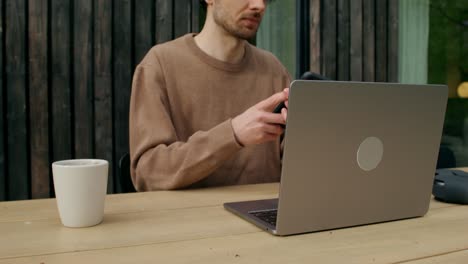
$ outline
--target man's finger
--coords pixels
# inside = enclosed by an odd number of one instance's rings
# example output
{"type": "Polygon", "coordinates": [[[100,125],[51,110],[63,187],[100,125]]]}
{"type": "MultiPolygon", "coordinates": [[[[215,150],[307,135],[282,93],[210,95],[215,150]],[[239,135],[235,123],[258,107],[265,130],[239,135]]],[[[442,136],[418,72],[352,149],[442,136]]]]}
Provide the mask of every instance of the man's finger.
{"type": "Polygon", "coordinates": [[[272,113],[268,112],[264,112],[262,116],[262,122],[270,124],[285,124],[285,120],[282,114],[272,113]]]}
{"type": "Polygon", "coordinates": [[[287,114],[288,110],[285,108],[283,108],[281,112],[281,116],[282,115],[284,120],[287,120],[287,114]]]}
{"type": "Polygon", "coordinates": [[[269,134],[272,135],[278,136],[282,134],[284,130],[283,128],[277,125],[266,125],[264,128],[264,132],[269,134]]]}
{"type": "Polygon", "coordinates": [[[260,102],[256,105],[258,109],[271,112],[277,105],[286,100],[287,100],[288,96],[288,94],[287,92],[283,90],[283,91],[276,93],[264,100],[260,102]]]}

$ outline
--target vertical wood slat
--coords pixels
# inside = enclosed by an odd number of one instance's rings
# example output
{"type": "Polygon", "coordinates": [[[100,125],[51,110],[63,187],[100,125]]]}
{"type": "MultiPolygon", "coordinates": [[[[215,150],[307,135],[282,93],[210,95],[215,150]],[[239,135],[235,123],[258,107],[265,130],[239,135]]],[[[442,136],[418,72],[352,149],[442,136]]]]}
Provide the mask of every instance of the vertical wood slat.
{"type": "Polygon", "coordinates": [[[182,36],[191,31],[191,0],[175,0],[174,3],[174,38],[176,38],[182,36]]]}
{"type": "Polygon", "coordinates": [[[200,27],[200,7],[201,9],[200,1],[198,0],[192,0],[192,2],[191,7],[192,5],[191,12],[191,32],[200,32],[201,28],[200,27]]]}
{"type": "Polygon", "coordinates": [[[363,0],[363,80],[366,81],[371,82],[375,81],[375,0],[363,0]]]}
{"type": "Polygon", "coordinates": [[[5,121],[4,111],[4,107],[6,103],[5,97],[4,76],[4,65],[3,61],[4,51],[4,36],[3,13],[4,15],[3,8],[4,8],[3,1],[0,1],[0,201],[3,201],[7,199],[6,178],[6,151],[4,141],[5,143],[5,136],[6,136],[4,123],[5,121]]]}
{"type": "Polygon", "coordinates": [[[321,23],[321,19],[320,15],[321,11],[321,0],[311,0],[310,5],[310,57],[310,71],[316,73],[321,73],[321,31],[320,27],[321,23]]]}
{"type": "Polygon", "coordinates": [[[93,45],[92,14],[93,9],[92,0],[82,0],[78,1],[73,1],[74,5],[73,24],[73,74],[74,100],[75,150],[75,158],[89,158],[93,157],[94,150],[93,145],[93,91],[93,68],[92,49],[93,45]]]}
{"type": "Polygon", "coordinates": [[[26,59],[27,54],[26,37],[26,6],[27,8],[26,0],[18,0],[16,1],[6,1],[6,8],[5,12],[6,16],[5,39],[6,44],[5,49],[6,61],[7,115],[7,122],[8,180],[9,199],[14,200],[29,199],[29,175],[28,134],[27,89],[26,70],[27,72],[26,59]]]}
{"type": "Polygon", "coordinates": [[[376,23],[375,21],[376,27],[376,66],[375,64],[376,70],[376,78],[375,76],[377,82],[383,82],[387,81],[387,49],[388,45],[387,40],[387,0],[376,0],[376,23]]]}
{"type": "Polygon", "coordinates": [[[348,81],[350,78],[350,12],[350,0],[337,0],[337,21],[338,25],[337,30],[337,80],[348,81]]]}
{"type": "MultiPolygon", "coordinates": [[[[94,125],[95,129],[94,134],[95,157],[107,160],[109,164],[113,164],[113,145],[112,98],[112,15],[112,0],[95,0],[94,3],[94,85],[94,125]]],[[[108,177],[108,193],[112,193],[114,189],[114,181],[112,176],[108,177]]],[[[113,168],[109,165],[109,176],[113,174],[113,168]]]]}
{"type": "MultiPolygon", "coordinates": [[[[124,154],[129,152],[128,126],[129,108],[129,101],[131,89],[132,73],[132,39],[128,36],[132,35],[131,17],[132,19],[131,8],[131,4],[130,0],[115,0],[113,10],[114,15],[113,28],[113,70],[114,82],[113,86],[114,102],[114,147],[115,156],[114,169],[118,168],[117,164],[119,160],[124,154]]],[[[123,189],[119,181],[115,181],[115,190],[120,193],[123,189]]]]}
{"type": "Polygon", "coordinates": [[[134,40],[134,48],[135,52],[134,59],[135,57],[134,64],[135,65],[139,64],[143,58],[152,46],[154,42],[154,30],[153,28],[155,23],[154,20],[154,0],[140,0],[134,2],[135,6],[134,15],[135,19],[134,28],[135,35],[134,40]]]}
{"type": "MultiPolygon", "coordinates": [[[[307,12],[311,9],[309,7],[310,5],[309,0],[304,0],[300,1],[296,1],[295,10],[295,16],[299,18],[296,21],[295,33],[296,37],[295,41],[295,45],[296,56],[295,67],[294,69],[296,78],[300,78],[304,72],[308,71],[310,66],[310,54],[307,53],[310,51],[310,38],[306,35],[310,32],[309,25],[309,21],[310,14],[307,12]]],[[[271,20],[271,28],[275,27],[273,21],[278,19],[273,19],[280,17],[281,9],[277,8],[275,11],[271,20]]],[[[270,41],[274,39],[281,39],[285,40],[289,38],[284,35],[280,37],[276,36],[278,34],[272,34],[272,38],[270,38],[270,41]]],[[[278,42],[276,41],[272,41],[274,49],[281,50],[275,47],[278,42]]],[[[287,6],[283,4],[282,9],[287,9],[287,6]]],[[[283,23],[287,24],[289,22],[285,21],[283,23]]],[[[283,45],[288,45],[286,41],[283,45]]],[[[292,5],[289,1],[289,5],[293,6],[292,5]]],[[[289,70],[293,70],[292,68],[289,70]]]]}
{"type": "Polygon", "coordinates": [[[73,150],[72,141],[73,136],[72,125],[71,84],[72,80],[71,75],[71,19],[72,17],[70,0],[52,0],[50,8],[51,30],[50,35],[51,55],[50,59],[51,67],[51,108],[52,138],[51,142],[52,148],[52,161],[71,159],[73,155],[73,150]]]}
{"type": "Polygon", "coordinates": [[[350,50],[350,80],[355,81],[362,81],[363,77],[362,73],[363,71],[363,61],[362,63],[363,55],[363,14],[362,9],[363,5],[362,0],[351,0],[350,3],[350,19],[351,23],[350,50]]]}
{"type": "Polygon", "coordinates": [[[156,16],[155,23],[156,23],[155,28],[155,43],[162,43],[168,41],[172,39],[174,30],[173,29],[173,0],[156,0],[155,12],[156,16]]]}
{"type": "Polygon", "coordinates": [[[322,36],[322,72],[324,76],[333,80],[336,80],[337,76],[336,66],[337,60],[336,42],[337,38],[336,21],[336,0],[328,0],[322,2],[323,6],[323,15],[322,24],[323,28],[321,38],[322,36]]]}
{"type": "Polygon", "coordinates": [[[47,0],[29,0],[29,88],[30,122],[30,131],[32,131],[30,138],[31,162],[31,194],[32,198],[48,198],[50,189],[49,160],[49,139],[48,86],[48,59],[47,55],[48,49],[47,45],[48,31],[48,5],[47,0]]]}
{"type": "Polygon", "coordinates": [[[398,67],[399,47],[398,42],[399,44],[399,28],[398,24],[399,8],[399,1],[388,1],[388,19],[387,23],[388,37],[388,81],[391,82],[398,82],[398,67]]]}

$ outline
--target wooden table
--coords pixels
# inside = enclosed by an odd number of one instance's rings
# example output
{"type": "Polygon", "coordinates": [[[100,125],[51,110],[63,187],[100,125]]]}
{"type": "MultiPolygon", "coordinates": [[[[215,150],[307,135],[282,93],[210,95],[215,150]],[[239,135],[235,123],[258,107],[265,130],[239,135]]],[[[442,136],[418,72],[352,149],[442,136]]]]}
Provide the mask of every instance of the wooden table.
{"type": "Polygon", "coordinates": [[[61,225],[54,199],[8,202],[0,202],[0,264],[25,263],[47,264],[60,263],[265,263],[409,263],[413,264],[438,263],[468,263],[468,207],[432,201],[428,214],[421,218],[285,237],[276,237],[260,230],[251,224],[224,210],[222,203],[231,201],[272,198],[277,196],[278,184],[262,184],[182,191],[107,195],[104,223],[90,228],[66,228],[61,225]]]}

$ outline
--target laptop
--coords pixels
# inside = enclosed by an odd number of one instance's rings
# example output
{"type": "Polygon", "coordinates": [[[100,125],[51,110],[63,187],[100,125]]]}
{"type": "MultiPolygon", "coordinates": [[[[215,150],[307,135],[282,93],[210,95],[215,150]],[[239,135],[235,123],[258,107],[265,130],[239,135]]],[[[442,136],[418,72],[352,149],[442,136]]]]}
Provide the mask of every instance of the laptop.
{"type": "Polygon", "coordinates": [[[402,84],[296,80],[291,83],[287,124],[285,132],[279,199],[225,203],[224,208],[274,235],[289,235],[348,227],[423,216],[428,210],[443,126],[448,94],[447,86],[440,85],[412,85],[402,84]]]}

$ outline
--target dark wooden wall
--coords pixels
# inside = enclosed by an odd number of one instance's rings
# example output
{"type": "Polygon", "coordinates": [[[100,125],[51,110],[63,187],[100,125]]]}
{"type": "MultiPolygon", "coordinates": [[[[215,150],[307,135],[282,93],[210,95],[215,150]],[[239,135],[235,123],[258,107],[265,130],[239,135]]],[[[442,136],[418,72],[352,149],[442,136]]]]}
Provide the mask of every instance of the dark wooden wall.
{"type": "MultiPolygon", "coordinates": [[[[118,160],[128,149],[128,112],[131,83],[134,68],[153,44],[164,42],[200,28],[199,0],[0,0],[0,200],[14,200],[54,196],[50,165],[53,161],[72,158],[101,158],[110,161],[109,193],[122,191],[115,178],[118,160]]],[[[397,21],[398,1],[388,0],[310,0],[310,69],[338,80],[397,81],[397,21]]]]}
{"type": "Polygon", "coordinates": [[[398,1],[394,0],[310,0],[310,70],[324,75],[334,80],[343,80],[379,82],[398,82],[398,1]]]}
{"type": "MultiPolygon", "coordinates": [[[[0,200],[11,200],[53,197],[51,170],[50,165],[53,161],[72,158],[87,158],[94,157],[109,160],[111,175],[115,175],[118,158],[128,151],[128,110],[132,76],[134,68],[151,46],[199,29],[199,0],[0,0],[0,200]]],[[[114,178],[109,176],[109,193],[121,190],[114,178]]]]}

